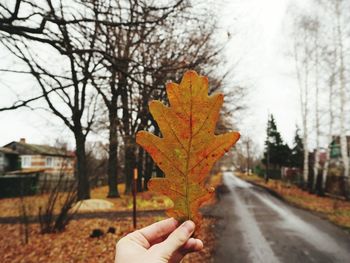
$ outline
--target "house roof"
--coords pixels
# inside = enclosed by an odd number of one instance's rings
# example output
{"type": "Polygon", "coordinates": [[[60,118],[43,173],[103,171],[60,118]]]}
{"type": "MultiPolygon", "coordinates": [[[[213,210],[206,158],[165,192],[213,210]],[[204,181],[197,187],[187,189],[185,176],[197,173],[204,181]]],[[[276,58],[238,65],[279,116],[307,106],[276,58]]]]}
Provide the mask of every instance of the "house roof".
{"type": "Polygon", "coordinates": [[[10,148],[2,147],[0,147],[0,152],[7,154],[19,155],[17,154],[19,153],[15,151],[10,148]]]}
{"type": "MultiPolygon", "coordinates": [[[[332,138],[332,143],[340,144],[340,135],[333,135],[332,138]]],[[[346,139],[348,144],[350,144],[350,135],[346,135],[346,139]]]]}
{"type": "Polygon", "coordinates": [[[30,144],[22,142],[16,142],[14,141],[4,146],[3,148],[7,148],[11,150],[15,151],[22,155],[29,154],[48,155],[52,156],[56,156],[73,157],[74,155],[73,153],[66,150],[66,149],[54,147],[47,145],[30,144]]]}

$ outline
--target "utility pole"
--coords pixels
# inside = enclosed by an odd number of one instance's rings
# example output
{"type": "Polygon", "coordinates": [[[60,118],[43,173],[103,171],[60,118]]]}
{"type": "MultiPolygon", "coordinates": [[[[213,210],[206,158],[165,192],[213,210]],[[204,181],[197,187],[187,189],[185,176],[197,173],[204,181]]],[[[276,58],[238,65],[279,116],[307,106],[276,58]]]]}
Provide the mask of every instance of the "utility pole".
{"type": "Polygon", "coordinates": [[[265,183],[268,183],[269,179],[269,174],[270,158],[270,149],[269,142],[268,140],[267,153],[267,161],[266,166],[265,179],[265,183]]]}
{"type": "Polygon", "coordinates": [[[250,175],[250,138],[247,138],[246,149],[247,147],[247,174],[250,175]]]}
{"type": "Polygon", "coordinates": [[[269,179],[269,174],[270,158],[270,138],[269,134],[270,126],[269,127],[270,123],[269,121],[270,115],[268,112],[268,123],[267,132],[268,130],[267,135],[267,154],[265,177],[265,183],[268,183],[269,179]]]}
{"type": "Polygon", "coordinates": [[[138,172],[137,168],[134,169],[132,190],[133,196],[133,228],[136,229],[137,225],[137,220],[136,207],[136,203],[137,185],[138,172]]]}

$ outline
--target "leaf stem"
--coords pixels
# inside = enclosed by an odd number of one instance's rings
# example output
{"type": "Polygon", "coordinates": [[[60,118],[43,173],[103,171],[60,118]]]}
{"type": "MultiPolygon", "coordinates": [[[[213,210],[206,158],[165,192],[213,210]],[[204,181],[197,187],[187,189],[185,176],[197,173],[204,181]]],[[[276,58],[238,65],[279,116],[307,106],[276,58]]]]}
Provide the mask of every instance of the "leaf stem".
{"type": "Polygon", "coordinates": [[[193,125],[193,123],[192,116],[193,118],[192,109],[192,81],[190,81],[190,114],[189,119],[190,133],[188,149],[186,169],[186,202],[187,216],[187,220],[190,220],[191,215],[190,217],[189,198],[189,189],[188,179],[190,170],[189,169],[190,159],[191,155],[190,155],[192,144],[193,125]]]}

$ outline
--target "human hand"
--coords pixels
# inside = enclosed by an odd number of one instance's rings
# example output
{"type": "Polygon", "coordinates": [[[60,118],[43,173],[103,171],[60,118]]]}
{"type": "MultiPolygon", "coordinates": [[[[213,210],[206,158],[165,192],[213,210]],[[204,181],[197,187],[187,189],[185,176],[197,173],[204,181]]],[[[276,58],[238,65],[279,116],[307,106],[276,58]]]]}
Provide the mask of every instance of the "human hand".
{"type": "Polygon", "coordinates": [[[174,218],[170,218],[158,222],[139,230],[137,230],[120,239],[116,246],[116,252],[115,263],[175,263],[180,262],[185,255],[189,253],[201,250],[203,248],[203,244],[201,240],[193,238],[191,236],[195,228],[195,224],[191,221],[186,221],[178,227],[178,223],[174,218]]]}

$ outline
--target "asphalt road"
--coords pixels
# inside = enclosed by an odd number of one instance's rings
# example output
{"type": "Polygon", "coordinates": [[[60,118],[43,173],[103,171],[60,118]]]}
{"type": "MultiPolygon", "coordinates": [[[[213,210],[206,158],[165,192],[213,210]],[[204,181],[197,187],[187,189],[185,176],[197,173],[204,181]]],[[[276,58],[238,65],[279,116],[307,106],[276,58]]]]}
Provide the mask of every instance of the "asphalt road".
{"type": "Polygon", "coordinates": [[[262,262],[266,263],[285,262],[296,262],[300,263],[315,262],[319,263],[326,262],[350,262],[350,235],[344,230],[309,212],[295,208],[276,198],[263,189],[252,185],[236,177],[231,173],[225,173],[223,179],[228,191],[221,195],[219,203],[211,209],[210,214],[219,218],[218,223],[214,227],[217,234],[217,246],[215,250],[214,262],[262,262]]]}

